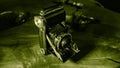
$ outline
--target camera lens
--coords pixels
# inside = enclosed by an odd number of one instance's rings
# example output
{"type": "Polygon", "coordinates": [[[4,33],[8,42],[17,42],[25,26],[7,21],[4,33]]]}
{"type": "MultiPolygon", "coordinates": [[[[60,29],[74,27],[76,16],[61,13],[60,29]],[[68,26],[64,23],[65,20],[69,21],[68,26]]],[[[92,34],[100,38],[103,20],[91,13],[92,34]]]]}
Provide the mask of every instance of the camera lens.
{"type": "Polygon", "coordinates": [[[69,48],[70,46],[71,40],[71,36],[68,35],[68,36],[63,37],[60,43],[60,46],[59,47],[63,49],[65,48],[69,48]]]}

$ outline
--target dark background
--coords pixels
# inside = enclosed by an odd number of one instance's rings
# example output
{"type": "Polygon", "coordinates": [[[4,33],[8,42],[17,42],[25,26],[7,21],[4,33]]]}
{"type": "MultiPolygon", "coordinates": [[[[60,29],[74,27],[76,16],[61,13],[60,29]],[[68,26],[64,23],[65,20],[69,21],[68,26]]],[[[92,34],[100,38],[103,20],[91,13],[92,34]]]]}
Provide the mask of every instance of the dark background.
{"type": "Polygon", "coordinates": [[[106,8],[110,9],[117,12],[120,12],[120,3],[119,5],[120,1],[118,0],[96,0],[99,2],[106,8]]]}

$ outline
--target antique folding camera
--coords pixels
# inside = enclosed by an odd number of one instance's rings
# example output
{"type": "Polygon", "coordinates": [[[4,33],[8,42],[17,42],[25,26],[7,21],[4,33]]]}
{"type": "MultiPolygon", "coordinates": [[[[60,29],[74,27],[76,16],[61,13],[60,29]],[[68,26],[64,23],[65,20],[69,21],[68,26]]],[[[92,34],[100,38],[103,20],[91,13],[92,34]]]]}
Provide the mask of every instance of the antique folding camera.
{"type": "Polygon", "coordinates": [[[72,37],[70,33],[69,33],[65,23],[65,19],[66,15],[64,9],[64,7],[60,5],[55,5],[50,7],[43,9],[45,10],[41,10],[39,14],[34,16],[34,20],[35,24],[39,29],[40,43],[41,52],[46,55],[46,54],[50,54],[51,53],[55,55],[57,57],[62,61],[64,62],[74,55],[80,51],[78,48],[78,46],[72,41],[72,37]]]}

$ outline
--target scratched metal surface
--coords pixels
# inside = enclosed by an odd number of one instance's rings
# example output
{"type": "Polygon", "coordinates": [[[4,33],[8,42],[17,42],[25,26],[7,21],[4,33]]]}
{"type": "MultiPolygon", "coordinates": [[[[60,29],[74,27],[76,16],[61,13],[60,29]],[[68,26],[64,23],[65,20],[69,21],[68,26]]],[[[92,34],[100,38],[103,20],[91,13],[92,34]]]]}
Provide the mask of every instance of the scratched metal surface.
{"type": "MultiPolygon", "coordinates": [[[[39,48],[38,28],[34,25],[33,20],[32,20],[26,23],[16,27],[11,28],[7,30],[3,31],[0,32],[0,68],[67,68],[65,67],[74,68],[120,68],[120,29],[119,27],[120,23],[119,17],[120,19],[120,14],[118,13],[116,13],[107,9],[96,6],[92,0],[87,1],[79,0],[81,2],[85,3],[85,10],[81,10],[87,15],[92,16],[96,18],[100,19],[103,24],[94,24],[90,25],[83,31],[72,31],[73,39],[78,45],[81,50],[81,52],[64,63],[63,63],[54,56],[52,55],[45,56],[40,54],[39,48]]],[[[33,2],[31,0],[29,3],[26,1],[16,1],[12,0],[14,1],[9,1],[11,2],[7,5],[11,6],[11,9],[16,10],[16,9],[23,10],[27,10],[25,11],[31,10],[31,12],[34,12],[38,11],[39,8],[37,7],[41,7],[44,6],[44,3],[38,4],[34,7],[30,4],[38,3],[38,1],[37,0],[33,2]],[[20,9],[21,7],[21,6],[18,8],[14,7],[13,3],[18,3],[23,4],[22,9],[20,9]],[[24,8],[25,5],[29,5],[25,7],[24,8]]],[[[75,8],[65,5],[65,9],[68,15],[69,14],[71,13],[70,10],[74,10],[75,8]]],[[[6,3],[7,0],[4,0],[3,3],[5,2],[6,3]]],[[[48,4],[48,2],[46,1],[44,2],[48,4]]],[[[6,7],[5,5],[3,6],[6,7]]]]}

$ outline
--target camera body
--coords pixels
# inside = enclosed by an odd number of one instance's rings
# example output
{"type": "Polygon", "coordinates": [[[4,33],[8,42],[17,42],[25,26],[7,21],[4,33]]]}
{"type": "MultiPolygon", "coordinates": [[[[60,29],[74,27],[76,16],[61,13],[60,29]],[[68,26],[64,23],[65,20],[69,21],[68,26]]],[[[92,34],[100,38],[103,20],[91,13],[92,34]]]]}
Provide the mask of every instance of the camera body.
{"type": "Polygon", "coordinates": [[[65,19],[66,15],[64,9],[64,7],[60,5],[56,5],[46,8],[45,9],[40,11],[39,15],[34,16],[34,21],[36,25],[39,29],[40,43],[41,52],[44,54],[52,53],[53,54],[57,57],[62,61],[64,62],[70,58],[70,57],[74,55],[80,51],[77,46],[72,40],[72,37],[70,33],[69,33],[65,23],[65,19]]]}

